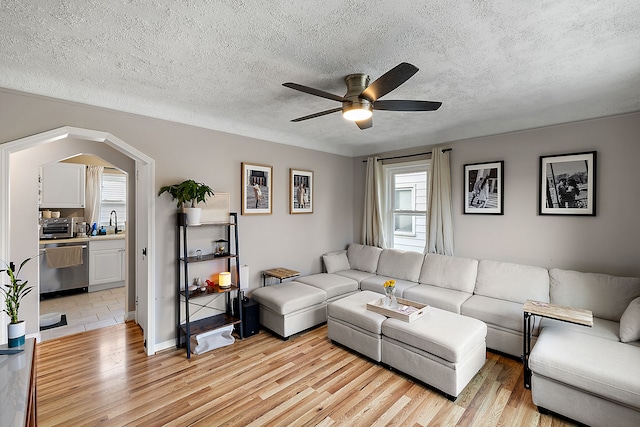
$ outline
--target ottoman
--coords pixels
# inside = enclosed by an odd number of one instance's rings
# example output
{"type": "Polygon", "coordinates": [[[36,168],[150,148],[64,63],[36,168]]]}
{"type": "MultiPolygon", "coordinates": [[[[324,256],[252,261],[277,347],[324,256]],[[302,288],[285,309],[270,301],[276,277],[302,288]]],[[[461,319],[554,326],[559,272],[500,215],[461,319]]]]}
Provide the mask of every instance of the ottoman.
{"type": "Polygon", "coordinates": [[[260,324],[285,339],[292,335],[323,323],[327,321],[326,304],[327,294],[321,289],[294,281],[290,281],[256,289],[252,294],[252,299],[260,305],[260,324]]]}
{"type": "Polygon", "coordinates": [[[382,362],[419,380],[443,392],[451,399],[455,399],[469,382],[483,366],[486,360],[486,343],[487,325],[482,321],[432,307],[426,314],[410,323],[391,318],[384,321],[382,327],[382,362]]]}
{"type": "Polygon", "coordinates": [[[381,330],[383,322],[387,319],[386,316],[367,310],[366,304],[382,298],[381,294],[369,291],[363,291],[332,302],[327,307],[327,316],[328,338],[362,354],[377,362],[381,362],[381,330]]]}

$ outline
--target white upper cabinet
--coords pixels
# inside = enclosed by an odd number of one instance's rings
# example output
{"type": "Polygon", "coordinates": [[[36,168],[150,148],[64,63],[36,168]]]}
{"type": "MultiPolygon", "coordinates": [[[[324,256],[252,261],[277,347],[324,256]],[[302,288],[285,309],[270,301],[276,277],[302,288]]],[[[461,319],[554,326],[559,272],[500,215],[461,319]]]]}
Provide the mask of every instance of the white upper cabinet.
{"type": "Polygon", "coordinates": [[[85,182],[86,178],[85,165],[81,164],[63,163],[53,163],[41,166],[40,183],[41,190],[40,197],[40,206],[44,208],[84,208],[85,204],[85,182]]]}

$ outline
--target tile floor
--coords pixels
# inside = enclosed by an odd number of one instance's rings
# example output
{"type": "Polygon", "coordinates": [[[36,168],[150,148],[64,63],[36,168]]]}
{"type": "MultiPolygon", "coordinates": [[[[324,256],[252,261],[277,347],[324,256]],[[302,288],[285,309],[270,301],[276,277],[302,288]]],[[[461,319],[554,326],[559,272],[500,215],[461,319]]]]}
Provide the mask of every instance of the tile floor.
{"type": "Polygon", "coordinates": [[[125,302],[125,286],[106,290],[56,298],[40,301],[40,315],[44,314],[58,312],[66,315],[68,325],[41,331],[41,342],[77,333],[113,325],[124,322],[125,316],[124,306],[125,302]]]}

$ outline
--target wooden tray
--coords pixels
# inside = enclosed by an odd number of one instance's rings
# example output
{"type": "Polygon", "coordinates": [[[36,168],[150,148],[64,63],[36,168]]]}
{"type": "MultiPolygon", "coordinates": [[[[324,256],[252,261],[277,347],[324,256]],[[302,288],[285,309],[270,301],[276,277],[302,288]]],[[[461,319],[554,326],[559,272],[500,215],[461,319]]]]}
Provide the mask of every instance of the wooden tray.
{"type": "Polygon", "coordinates": [[[367,303],[367,309],[385,316],[395,318],[407,322],[411,322],[421,317],[430,310],[430,306],[401,298],[396,298],[399,305],[399,309],[392,309],[388,307],[384,307],[384,298],[380,299],[369,303],[367,303]],[[402,310],[403,307],[408,307],[404,310],[402,310]]]}

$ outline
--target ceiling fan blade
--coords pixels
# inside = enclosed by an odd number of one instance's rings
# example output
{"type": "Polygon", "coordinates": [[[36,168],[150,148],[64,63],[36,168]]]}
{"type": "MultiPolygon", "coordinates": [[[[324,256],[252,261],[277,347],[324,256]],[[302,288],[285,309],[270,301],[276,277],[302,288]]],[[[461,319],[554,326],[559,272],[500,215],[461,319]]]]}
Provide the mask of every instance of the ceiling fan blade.
{"type": "Polygon", "coordinates": [[[309,115],[301,117],[291,120],[291,122],[298,122],[314,118],[319,117],[336,112],[342,111],[342,107],[332,109],[323,111],[309,115]]]}
{"type": "Polygon", "coordinates": [[[357,121],[355,122],[358,127],[362,130],[364,130],[372,127],[373,125],[373,121],[372,117],[370,118],[365,120],[357,121]]]}
{"type": "Polygon", "coordinates": [[[380,100],[382,101],[376,101],[373,105],[374,110],[402,111],[435,111],[443,104],[440,102],[424,101],[402,100],[380,100]]]}
{"type": "Polygon", "coordinates": [[[349,102],[346,98],[327,92],[317,89],[290,82],[286,82],[288,83],[283,83],[283,86],[306,93],[313,95],[340,102],[349,102]]]}
{"type": "Polygon", "coordinates": [[[371,83],[359,96],[373,102],[395,89],[401,85],[415,74],[419,69],[413,65],[405,62],[403,62],[387,72],[372,83],[371,83]]]}

